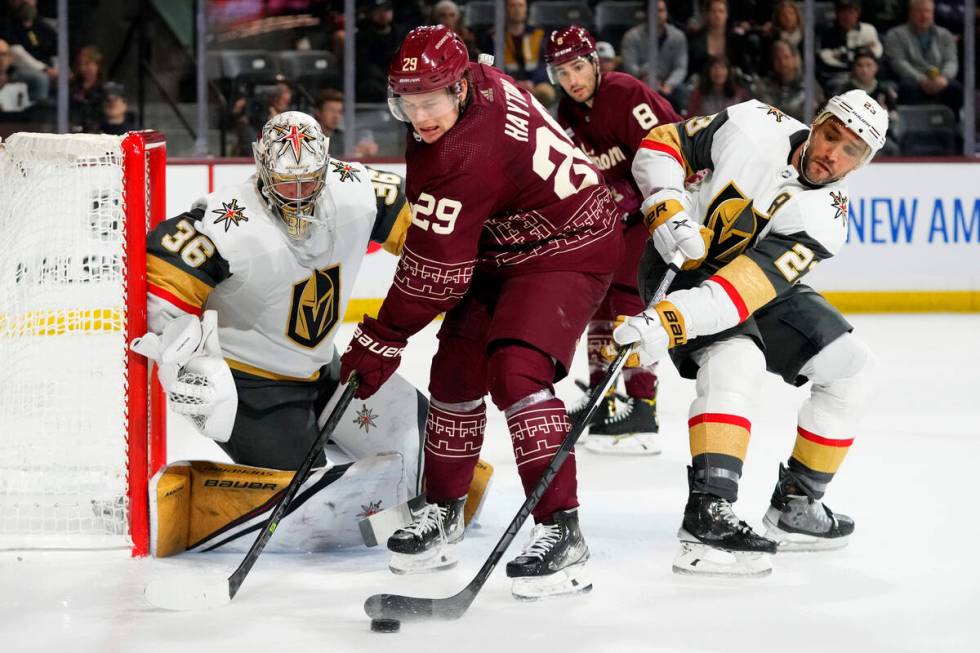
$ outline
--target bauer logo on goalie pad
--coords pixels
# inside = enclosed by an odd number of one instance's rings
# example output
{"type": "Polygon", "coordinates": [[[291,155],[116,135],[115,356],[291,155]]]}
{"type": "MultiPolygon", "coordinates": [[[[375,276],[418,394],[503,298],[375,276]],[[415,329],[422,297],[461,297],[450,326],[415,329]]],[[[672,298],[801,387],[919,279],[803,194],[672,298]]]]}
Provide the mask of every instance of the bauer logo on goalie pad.
{"type": "Polygon", "coordinates": [[[229,489],[271,490],[276,490],[279,486],[274,483],[269,483],[223,480],[209,479],[204,482],[204,487],[211,487],[229,489]]]}
{"type": "Polygon", "coordinates": [[[294,285],[287,335],[291,340],[304,347],[315,348],[326,338],[339,321],[339,309],[341,281],[339,264],[316,271],[311,277],[294,285]]]}

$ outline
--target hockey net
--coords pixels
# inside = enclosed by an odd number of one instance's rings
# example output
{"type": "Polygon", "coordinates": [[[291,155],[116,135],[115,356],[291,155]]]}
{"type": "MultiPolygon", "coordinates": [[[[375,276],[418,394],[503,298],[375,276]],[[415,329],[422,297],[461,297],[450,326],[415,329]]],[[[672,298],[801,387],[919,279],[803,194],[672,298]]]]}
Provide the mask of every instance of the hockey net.
{"type": "Polygon", "coordinates": [[[148,393],[146,360],[129,351],[126,343],[146,331],[146,233],[164,213],[165,143],[160,133],[145,131],[124,136],[15,134],[0,146],[0,298],[0,549],[132,547],[134,555],[144,555],[148,547],[147,479],[164,461],[163,409],[150,412],[151,395],[156,407],[164,407],[158,387],[148,393]]]}

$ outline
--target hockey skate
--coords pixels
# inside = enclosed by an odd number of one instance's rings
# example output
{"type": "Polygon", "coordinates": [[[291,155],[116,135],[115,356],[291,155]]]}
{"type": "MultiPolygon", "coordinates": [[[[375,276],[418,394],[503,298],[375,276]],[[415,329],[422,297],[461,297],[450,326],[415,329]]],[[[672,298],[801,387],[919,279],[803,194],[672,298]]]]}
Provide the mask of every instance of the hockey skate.
{"type": "Polygon", "coordinates": [[[387,545],[392,554],[389,564],[390,570],[397,574],[412,574],[452,568],[458,563],[454,548],[463,539],[464,529],[464,508],[466,500],[465,496],[457,500],[446,503],[426,503],[418,510],[413,512],[413,520],[411,524],[394,532],[388,539],[387,545]]]}
{"type": "Polygon", "coordinates": [[[738,519],[733,510],[730,502],[714,495],[691,491],[687,503],[681,528],[678,534],[681,544],[681,549],[673,564],[673,571],[679,574],[730,577],[759,577],[769,575],[772,569],[771,559],[777,550],[776,543],[759,535],[745,522],[738,519]]]}
{"type": "Polygon", "coordinates": [[[512,592],[515,597],[522,600],[533,600],[554,596],[590,591],[592,586],[586,566],[589,558],[589,551],[579,528],[577,509],[555,512],[550,521],[534,525],[529,542],[522,553],[506,565],[507,576],[513,579],[512,592]]]}
{"type": "MultiPolygon", "coordinates": [[[[576,446],[581,446],[588,442],[591,429],[600,425],[609,416],[611,408],[615,401],[614,395],[608,395],[601,400],[597,406],[592,418],[576,443],[576,446]]],[[[594,390],[581,381],[576,379],[575,384],[583,393],[567,410],[569,421],[573,426],[584,416],[585,409],[594,390]]]]}
{"type": "Polygon", "coordinates": [[[853,519],[846,515],[835,513],[809,492],[805,481],[801,481],[794,472],[780,464],[778,481],[771,499],[771,504],[762,520],[766,528],[766,537],[776,540],[780,551],[814,551],[835,549],[845,547],[855,527],[853,519]]]}
{"type": "Polygon", "coordinates": [[[616,401],[614,397],[610,402],[608,414],[602,423],[590,429],[590,437],[585,447],[589,451],[600,454],[637,455],[655,455],[661,453],[656,414],[656,398],[648,399],[629,397],[624,401],[616,401]]]}

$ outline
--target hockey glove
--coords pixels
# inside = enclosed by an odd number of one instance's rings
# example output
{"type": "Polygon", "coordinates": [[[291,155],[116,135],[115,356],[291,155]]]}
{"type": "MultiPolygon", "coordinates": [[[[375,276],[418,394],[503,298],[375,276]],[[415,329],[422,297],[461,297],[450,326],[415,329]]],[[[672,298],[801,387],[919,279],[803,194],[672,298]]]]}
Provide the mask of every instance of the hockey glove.
{"type": "Polygon", "coordinates": [[[160,336],[151,332],[133,340],[130,348],[156,362],[161,385],[167,394],[170,406],[175,412],[186,416],[202,434],[219,442],[227,442],[231,435],[237,411],[237,390],[230,370],[222,355],[218,337],[216,311],[206,311],[200,321],[196,316],[186,315],[171,321],[160,336]]]}
{"type": "Polygon", "coordinates": [[[687,343],[687,335],[684,316],[671,301],[664,300],[639,315],[625,318],[613,331],[613,339],[618,345],[623,346],[636,344],[636,352],[641,366],[647,366],[667,356],[668,349],[687,343]]]}
{"type": "Polygon", "coordinates": [[[401,355],[407,343],[405,339],[376,319],[365,316],[364,320],[358,325],[346,350],[341,357],[341,366],[340,377],[343,382],[347,382],[352,372],[356,372],[360,380],[354,396],[359,399],[366,399],[373,395],[395,372],[400,362],[401,355]]]}
{"type": "Polygon", "coordinates": [[[676,251],[680,251],[687,260],[682,266],[682,270],[696,269],[706,257],[714,231],[699,225],[691,219],[685,207],[683,193],[672,189],[662,189],[648,198],[642,205],[645,223],[651,235],[655,247],[665,262],[670,263],[676,251]]]}

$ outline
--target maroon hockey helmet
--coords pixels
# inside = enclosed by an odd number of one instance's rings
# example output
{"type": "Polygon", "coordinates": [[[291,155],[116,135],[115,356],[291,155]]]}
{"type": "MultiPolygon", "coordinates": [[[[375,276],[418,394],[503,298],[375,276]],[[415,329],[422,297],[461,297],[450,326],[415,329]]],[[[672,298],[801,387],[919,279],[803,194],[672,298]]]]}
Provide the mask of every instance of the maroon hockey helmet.
{"type": "Polygon", "coordinates": [[[441,25],[416,27],[406,36],[390,63],[388,71],[389,88],[392,95],[407,95],[424,93],[452,86],[461,79],[469,62],[467,48],[460,38],[448,27],[441,25]]]}
{"type": "Polygon", "coordinates": [[[589,31],[582,26],[572,25],[554,31],[551,35],[547,44],[544,59],[545,63],[549,66],[558,65],[580,57],[587,59],[596,52],[596,41],[589,31]]]}

